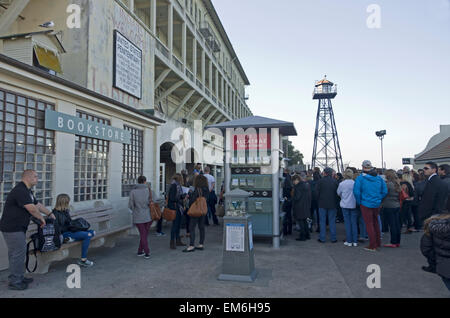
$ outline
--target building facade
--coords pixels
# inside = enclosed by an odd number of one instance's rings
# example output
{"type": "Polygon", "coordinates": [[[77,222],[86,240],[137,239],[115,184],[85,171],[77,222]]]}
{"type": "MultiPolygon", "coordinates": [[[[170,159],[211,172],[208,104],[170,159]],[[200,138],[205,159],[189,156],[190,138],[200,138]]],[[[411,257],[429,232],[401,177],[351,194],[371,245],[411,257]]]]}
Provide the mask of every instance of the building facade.
{"type": "Polygon", "coordinates": [[[220,135],[204,131],[204,126],[253,115],[246,103],[245,87],[250,84],[211,1],[201,0],[11,0],[2,2],[0,12],[0,96],[2,133],[5,141],[2,149],[0,202],[4,202],[8,192],[18,179],[23,169],[32,167],[38,170],[41,181],[36,190],[45,205],[51,207],[57,194],[64,192],[70,194],[74,209],[90,207],[101,201],[114,205],[119,222],[128,222],[127,197],[138,175],[146,175],[156,193],[164,193],[172,175],[183,170],[192,171],[195,163],[210,165],[218,180],[217,188],[223,176],[222,164],[211,158],[222,151],[223,141],[220,135]],[[67,116],[76,117],[75,122],[84,121],[122,130],[129,138],[128,143],[49,129],[44,121],[46,113],[51,111],[67,116]],[[50,22],[47,29],[40,25],[50,22]]]}

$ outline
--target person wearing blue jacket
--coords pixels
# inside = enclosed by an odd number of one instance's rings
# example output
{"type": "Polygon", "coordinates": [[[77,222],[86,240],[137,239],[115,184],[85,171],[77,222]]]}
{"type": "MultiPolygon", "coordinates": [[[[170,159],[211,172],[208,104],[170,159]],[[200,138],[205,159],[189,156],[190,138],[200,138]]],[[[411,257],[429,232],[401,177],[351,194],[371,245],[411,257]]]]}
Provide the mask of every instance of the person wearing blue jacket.
{"type": "Polygon", "coordinates": [[[385,181],[378,175],[376,170],[372,165],[370,161],[367,160],[362,163],[363,173],[356,179],[353,191],[357,205],[360,205],[363,218],[364,219],[369,237],[370,245],[364,249],[366,250],[371,251],[376,251],[381,245],[381,234],[378,216],[380,212],[381,202],[388,193],[385,181]]]}

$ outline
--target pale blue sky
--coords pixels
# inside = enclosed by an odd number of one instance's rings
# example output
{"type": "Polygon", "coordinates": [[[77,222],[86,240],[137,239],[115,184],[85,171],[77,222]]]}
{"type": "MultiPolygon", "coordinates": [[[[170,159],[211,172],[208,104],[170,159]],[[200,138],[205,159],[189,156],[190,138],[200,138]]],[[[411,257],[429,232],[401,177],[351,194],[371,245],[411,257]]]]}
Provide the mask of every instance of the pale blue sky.
{"type": "Polygon", "coordinates": [[[412,157],[423,150],[431,137],[439,132],[439,125],[450,123],[450,0],[224,0],[212,0],[251,84],[247,91],[251,97],[248,103],[255,115],[294,122],[300,136],[291,139],[296,147],[304,154],[306,163],[311,161],[317,106],[317,102],[312,100],[313,83],[325,75],[338,85],[338,94],[333,104],[344,163],[359,167],[364,159],[370,159],[375,166],[381,166],[380,142],[375,135],[376,130],[386,129],[388,133],[385,140],[385,159],[388,168],[400,168],[402,157],[412,157]],[[366,22],[369,15],[366,11],[370,4],[378,4],[381,8],[381,29],[368,29],[366,22]]]}

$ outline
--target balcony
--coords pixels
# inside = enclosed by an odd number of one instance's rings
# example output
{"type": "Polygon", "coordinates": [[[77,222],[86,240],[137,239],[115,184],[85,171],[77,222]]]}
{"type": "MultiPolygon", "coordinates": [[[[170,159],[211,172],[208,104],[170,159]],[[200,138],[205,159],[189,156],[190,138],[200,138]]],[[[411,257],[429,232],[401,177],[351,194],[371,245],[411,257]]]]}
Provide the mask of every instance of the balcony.
{"type": "Polygon", "coordinates": [[[211,98],[211,93],[209,89],[205,87],[205,92],[207,96],[211,98]]]}
{"type": "Polygon", "coordinates": [[[208,43],[209,46],[214,53],[217,53],[221,51],[221,47],[219,42],[215,37],[211,37],[213,38],[209,40],[208,43]]]}
{"type": "Polygon", "coordinates": [[[212,98],[213,102],[217,104],[217,99],[213,94],[212,98]]]}
{"type": "Polygon", "coordinates": [[[336,97],[337,95],[337,85],[328,85],[324,84],[316,87],[315,88],[313,94],[313,99],[331,99],[336,97]]]}

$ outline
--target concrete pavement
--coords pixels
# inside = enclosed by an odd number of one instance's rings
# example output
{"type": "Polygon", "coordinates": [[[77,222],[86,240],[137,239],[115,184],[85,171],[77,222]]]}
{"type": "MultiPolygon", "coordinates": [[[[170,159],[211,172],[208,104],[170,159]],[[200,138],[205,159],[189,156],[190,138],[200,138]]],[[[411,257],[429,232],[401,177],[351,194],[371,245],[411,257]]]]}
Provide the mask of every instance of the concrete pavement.
{"type": "MultiPolygon", "coordinates": [[[[317,242],[317,234],[313,232],[313,239],[306,242],[298,242],[291,236],[286,239],[280,250],[273,250],[268,242],[255,241],[255,260],[258,276],[255,284],[217,281],[221,268],[222,246],[222,227],[207,226],[206,250],[192,253],[182,253],[182,247],[175,251],[169,250],[169,235],[165,237],[155,237],[153,229],[150,235],[151,259],[147,260],[136,256],[139,240],[137,236],[130,236],[119,241],[115,249],[101,248],[90,251],[89,258],[95,262],[94,267],[82,269],[81,280],[81,289],[70,289],[65,285],[69,274],[65,272],[68,265],[75,264],[77,260],[68,260],[51,265],[49,274],[32,276],[35,280],[26,291],[7,291],[7,281],[8,271],[0,272],[0,298],[41,297],[102,297],[188,298],[221,297],[228,298],[277,297],[286,298],[309,297],[368,298],[389,298],[393,297],[410,298],[436,298],[449,297],[450,293],[437,275],[425,273],[420,268],[426,263],[419,250],[420,233],[402,236],[402,247],[398,249],[382,248],[380,252],[373,253],[363,250],[364,243],[357,247],[347,247],[343,245],[345,231],[342,224],[338,224],[338,243],[321,244],[317,242]],[[369,275],[366,271],[369,264],[378,264],[381,269],[381,289],[369,289],[365,283],[369,275]]],[[[386,233],[383,242],[388,243],[390,234],[386,233]]],[[[170,227],[165,227],[165,232],[170,234],[170,227]]]]}

